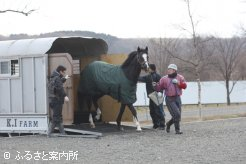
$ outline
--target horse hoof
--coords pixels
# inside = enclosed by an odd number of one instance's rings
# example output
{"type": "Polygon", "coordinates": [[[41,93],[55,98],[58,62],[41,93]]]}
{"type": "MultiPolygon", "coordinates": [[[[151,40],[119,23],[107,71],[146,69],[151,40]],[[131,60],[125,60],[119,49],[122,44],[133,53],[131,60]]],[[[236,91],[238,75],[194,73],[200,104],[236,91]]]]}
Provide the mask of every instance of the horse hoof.
{"type": "Polygon", "coordinates": [[[95,128],[95,125],[90,125],[91,128],[95,128]]]}
{"type": "Polygon", "coordinates": [[[95,118],[98,122],[100,119],[100,115],[96,115],[95,118]]]}
{"type": "Polygon", "coordinates": [[[142,129],[141,128],[137,128],[136,131],[138,132],[142,132],[142,129]]]}

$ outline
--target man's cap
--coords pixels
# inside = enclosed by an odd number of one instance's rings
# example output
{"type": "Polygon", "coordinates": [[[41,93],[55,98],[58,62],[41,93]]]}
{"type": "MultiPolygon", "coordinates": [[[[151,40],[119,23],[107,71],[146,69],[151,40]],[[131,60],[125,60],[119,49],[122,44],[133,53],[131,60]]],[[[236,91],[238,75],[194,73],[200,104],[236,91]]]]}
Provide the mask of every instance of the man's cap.
{"type": "Polygon", "coordinates": [[[149,66],[151,70],[156,71],[156,67],[155,64],[149,64],[149,66]]]}
{"type": "Polygon", "coordinates": [[[177,71],[178,70],[177,65],[173,64],[170,64],[168,67],[168,69],[172,69],[177,71]]]}

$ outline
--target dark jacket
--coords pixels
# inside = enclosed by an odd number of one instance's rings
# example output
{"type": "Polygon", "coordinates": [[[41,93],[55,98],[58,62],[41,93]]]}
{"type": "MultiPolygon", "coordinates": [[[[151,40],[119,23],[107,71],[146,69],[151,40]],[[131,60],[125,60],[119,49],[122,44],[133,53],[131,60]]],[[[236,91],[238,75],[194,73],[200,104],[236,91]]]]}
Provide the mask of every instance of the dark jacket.
{"type": "Polygon", "coordinates": [[[158,81],[162,78],[161,77],[158,73],[154,72],[153,72],[149,74],[148,75],[139,77],[138,80],[138,81],[146,83],[146,90],[148,95],[154,91],[155,91],[155,90],[152,85],[152,82],[160,82],[158,81]]]}
{"type": "Polygon", "coordinates": [[[67,80],[55,70],[51,75],[50,78],[55,78],[55,89],[54,94],[55,92],[56,97],[60,102],[64,103],[64,97],[67,96],[63,87],[63,83],[67,80]]]}

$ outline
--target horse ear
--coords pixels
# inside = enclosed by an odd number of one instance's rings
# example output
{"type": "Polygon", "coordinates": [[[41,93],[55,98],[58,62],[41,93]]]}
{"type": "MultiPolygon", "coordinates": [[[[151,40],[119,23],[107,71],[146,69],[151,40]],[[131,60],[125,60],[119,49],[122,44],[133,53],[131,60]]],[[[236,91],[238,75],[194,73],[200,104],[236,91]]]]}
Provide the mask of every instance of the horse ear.
{"type": "Polygon", "coordinates": [[[146,46],[145,50],[148,51],[148,46],[146,46]]]}
{"type": "Polygon", "coordinates": [[[137,51],[139,52],[140,51],[140,47],[138,45],[137,51]]]}

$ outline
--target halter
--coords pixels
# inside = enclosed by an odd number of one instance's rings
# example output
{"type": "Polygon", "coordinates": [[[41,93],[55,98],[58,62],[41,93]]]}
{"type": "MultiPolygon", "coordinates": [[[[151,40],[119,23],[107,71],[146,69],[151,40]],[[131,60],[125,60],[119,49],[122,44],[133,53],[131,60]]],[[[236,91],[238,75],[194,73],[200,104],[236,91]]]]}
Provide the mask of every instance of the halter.
{"type": "Polygon", "coordinates": [[[144,61],[142,62],[140,61],[139,52],[137,52],[137,60],[138,62],[141,66],[141,68],[144,68],[146,64],[147,68],[149,67],[149,66],[147,58],[147,53],[143,53],[141,56],[143,57],[144,61]],[[142,55],[146,55],[146,57],[144,56],[142,55]]]}

